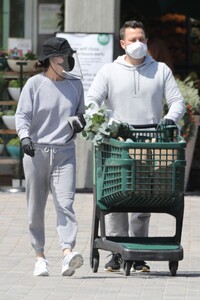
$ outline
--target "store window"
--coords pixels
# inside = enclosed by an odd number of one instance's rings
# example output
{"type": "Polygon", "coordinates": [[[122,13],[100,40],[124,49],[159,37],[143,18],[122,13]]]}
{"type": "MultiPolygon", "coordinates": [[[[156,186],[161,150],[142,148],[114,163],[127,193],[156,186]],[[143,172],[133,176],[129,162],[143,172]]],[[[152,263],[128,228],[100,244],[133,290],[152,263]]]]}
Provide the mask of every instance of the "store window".
{"type": "Polygon", "coordinates": [[[6,49],[7,47],[7,41],[9,37],[13,37],[22,38],[24,37],[24,22],[25,0],[2,0],[4,1],[0,1],[0,48],[6,49]]]}
{"type": "Polygon", "coordinates": [[[10,37],[14,37],[23,38],[24,36],[24,18],[25,4],[25,0],[10,0],[10,26],[9,35],[10,37]]]}

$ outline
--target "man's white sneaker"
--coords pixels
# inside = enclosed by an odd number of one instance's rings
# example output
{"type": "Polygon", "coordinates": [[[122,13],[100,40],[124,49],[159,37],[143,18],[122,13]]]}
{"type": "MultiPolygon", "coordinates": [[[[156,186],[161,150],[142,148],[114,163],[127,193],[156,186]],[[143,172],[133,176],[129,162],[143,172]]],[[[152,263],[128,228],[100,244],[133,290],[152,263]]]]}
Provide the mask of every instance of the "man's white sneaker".
{"type": "Polygon", "coordinates": [[[77,252],[71,252],[65,256],[63,260],[62,267],[62,273],[61,271],[62,276],[72,276],[75,272],[76,269],[81,267],[83,264],[83,258],[81,254],[77,252]]]}
{"type": "Polygon", "coordinates": [[[41,257],[39,257],[36,262],[35,264],[35,268],[33,274],[35,276],[49,276],[49,274],[48,261],[45,259],[41,257]]]}

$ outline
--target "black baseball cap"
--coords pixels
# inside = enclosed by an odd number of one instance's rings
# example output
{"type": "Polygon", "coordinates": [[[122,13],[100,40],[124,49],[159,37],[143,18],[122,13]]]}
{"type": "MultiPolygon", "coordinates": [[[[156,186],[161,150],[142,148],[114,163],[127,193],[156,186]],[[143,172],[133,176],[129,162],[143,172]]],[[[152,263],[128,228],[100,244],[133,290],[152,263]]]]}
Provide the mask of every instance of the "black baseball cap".
{"type": "Polygon", "coordinates": [[[44,42],[42,52],[38,59],[39,61],[43,61],[48,58],[53,57],[68,55],[70,56],[71,55],[76,52],[76,51],[72,49],[67,39],[59,37],[53,37],[44,42]]]}

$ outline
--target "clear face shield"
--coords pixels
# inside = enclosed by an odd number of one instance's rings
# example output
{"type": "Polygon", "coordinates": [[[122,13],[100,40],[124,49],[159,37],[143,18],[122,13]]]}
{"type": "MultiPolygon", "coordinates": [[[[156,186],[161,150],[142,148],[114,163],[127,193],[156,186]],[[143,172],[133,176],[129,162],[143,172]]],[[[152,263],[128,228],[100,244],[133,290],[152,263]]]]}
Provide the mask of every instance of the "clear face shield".
{"type": "Polygon", "coordinates": [[[74,53],[70,55],[66,55],[58,57],[59,59],[59,61],[57,61],[56,65],[59,66],[58,68],[56,67],[55,69],[55,61],[54,56],[51,60],[50,58],[50,62],[54,62],[54,64],[51,64],[52,67],[55,72],[60,76],[67,79],[82,79],[83,77],[79,61],[78,56],[76,51],[75,53],[74,53]],[[62,68],[60,68],[61,65],[62,68]]]}

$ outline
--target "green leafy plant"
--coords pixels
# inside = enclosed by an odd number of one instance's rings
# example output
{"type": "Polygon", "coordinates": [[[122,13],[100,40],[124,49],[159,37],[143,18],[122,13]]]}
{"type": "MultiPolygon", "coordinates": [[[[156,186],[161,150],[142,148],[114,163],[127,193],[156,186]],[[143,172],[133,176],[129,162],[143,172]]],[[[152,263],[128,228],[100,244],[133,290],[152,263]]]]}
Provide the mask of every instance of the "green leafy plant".
{"type": "Polygon", "coordinates": [[[200,114],[200,100],[199,91],[195,86],[195,81],[192,80],[190,76],[187,76],[183,81],[179,79],[176,79],[176,81],[179,87],[181,93],[183,97],[184,101],[186,105],[190,105],[191,110],[193,114],[200,114]]]}
{"type": "Polygon", "coordinates": [[[4,140],[1,136],[0,139],[0,144],[4,144],[4,140]]]}
{"type": "Polygon", "coordinates": [[[15,146],[19,147],[20,145],[20,141],[19,137],[16,137],[11,139],[7,142],[7,146],[15,146]]]}
{"type": "MultiPolygon", "coordinates": [[[[9,81],[8,85],[9,87],[20,88],[21,87],[21,83],[19,79],[13,79],[9,81]]],[[[23,85],[26,83],[27,79],[23,79],[23,85]]]]}
{"type": "Polygon", "coordinates": [[[13,116],[14,116],[16,111],[16,107],[13,107],[13,109],[8,109],[3,111],[2,114],[2,115],[13,116]]]}
{"type": "Polygon", "coordinates": [[[176,81],[178,85],[186,106],[186,112],[182,119],[180,120],[179,124],[181,125],[182,129],[182,134],[185,140],[188,141],[193,136],[194,124],[194,115],[199,115],[200,113],[200,98],[198,89],[195,86],[195,82],[196,81],[192,80],[191,76],[187,76],[182,82],[180,79],[176,79],[176,81]]]}
{"type": "Polygon", "coordinates": [[[109,123],[109,117],[107,112],[103,107],[93,113],[94,108],[94,104],[90,104],[89,106],[86,106],[86,111],[88,111],[84,116],[86,121],[86,125],[83,131],[82,132],[82,137],[87,140],[91,140],[95,145],[97,145],[101,144],[104,138],[107,137],[114,137],[116,136],[119,129],[120,123],[121,122],[117,122],[113,121],[112,123],[109,123]],[[91,110],[92,113],[87,113],[91,110]]]}
{"type": "MultiPolygon", "coordinates": [[[[184,139],[185,139],[187,143],[192,136],[193,136],[194,124],[194,117],[192,117],[196,114],[199,115],[200,113],[200,97],[198,93],[198,89],[195,86],[195,81],[192,80],[190,76],[189,76],[183,80],[180,80],[178,77],[176,80],[186,106],[186,110],[185,114],[181,120],[180,119],[179,124],[181,127],[182,135],[184,139]]],[[[166,114],[168,110],[166,104],[164,107],[164,115],[166,114]]]]}
{"type": "Polygon", "coordinates": [[[25,54],[24,54],[23,58],[26,60],[37,60],[37,56],[31,51],[29,51],[25,54]]]}
{"type": "Polygon", "coordinates": [[[14,80],[10,80],[8,84],[9,87],[20,88],[20,80],[18,79],[12,79],[14,80]]]}

